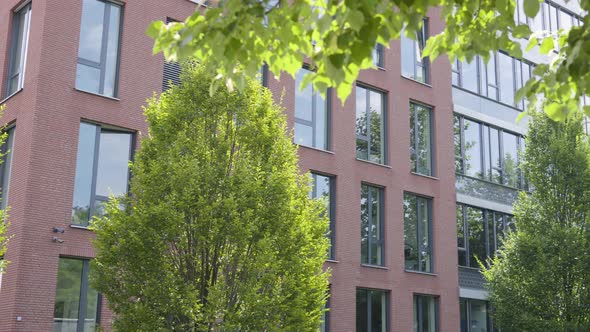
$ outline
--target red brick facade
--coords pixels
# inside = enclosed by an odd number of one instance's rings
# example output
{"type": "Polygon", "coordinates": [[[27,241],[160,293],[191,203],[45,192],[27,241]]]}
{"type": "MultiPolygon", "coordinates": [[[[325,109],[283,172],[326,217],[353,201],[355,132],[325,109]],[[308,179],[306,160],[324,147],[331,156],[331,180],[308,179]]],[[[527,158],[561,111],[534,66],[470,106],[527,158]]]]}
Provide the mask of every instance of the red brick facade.
{"type": "MultiPolygon", "coordinates": [[[[313,170],[335,176],[335,260],[325,263],[332,270],[330,331],[355,331],[355,287],[377,288],[390,291],[390,318],[392,331],[411,331],[413,322],[412,297],[414,293],[438,295],[440,331],[459,331],[459,293],[457,271],[455,189],[451,81],[451,69],[447,58],[437,59],[431,66],[431,87],[400,76],[400,43],[394,41],[386,51],[384,70],[372,70],[361,73],[360,82],[387,91],[388,167],[357,160],[355,152],[355,97],[354,92],[344,106],[332,96],[330,152],[300,147],[301,171],[313,170]],[[404,191],[433,197],[433,274],[404,272],[403,197],[404,191]],[[360,265],[360,188],[362,181],[384,187],[385,225],[385,268],[365,267],[360,265]],[[409,104],[411,100],[434,106],[435,177],[418,176],[410,172],[409,104]]],[[[24,88],[4,102],[6,109],[1,122],[16,124],[8,202],[10,206],[10,232],[13,236],[6,257],[11,263],[0,287],[0,331],[52,331],[58,260],[60,256],[93,258],[92,231],[70,227],[79,123],[84,120],[121,127],[145,134],[147,127],[141,111],[146,99],[161,90],[163,57],[152,55],[152,40],[144,34],[151,20],[183,19],[195,10],[196,4],[186,0],[128,0],[124,3],[118,98],[107,98],[75,90],[75,83],[82,0],[33,0],[28,54],[24,88]],[[53,242],[52,227],[63,227],[66,233],[57,235],[64,243],[53,242]]],[[[23,1],[5,0],[0,3],[0,67],[4,86],[12,12],[23,1]]],[[[279,81],[269,78],[269,86],[278,100],[284,89],[289,124],[293,125],[294,79],[285,76],[279,81]]],[[[433,35],[444,28],[437,11],[430,14],[430,30],[433,35]]],[[[108,327],[111,316],[103,300],[101,324],[108,327]]]]}

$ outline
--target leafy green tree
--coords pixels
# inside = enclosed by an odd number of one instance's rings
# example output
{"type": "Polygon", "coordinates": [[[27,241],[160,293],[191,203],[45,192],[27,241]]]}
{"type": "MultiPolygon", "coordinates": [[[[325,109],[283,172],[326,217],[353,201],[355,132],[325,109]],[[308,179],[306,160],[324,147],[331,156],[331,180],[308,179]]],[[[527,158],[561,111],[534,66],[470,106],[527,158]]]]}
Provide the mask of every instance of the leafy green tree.
{"type": "Polygon", "coordinates": [[[322,202],[308,198],[310,177],[299,173],[296,147],[287,131],[286,120],[281,108],[272,102],[271,93],[254,80],[248,80],[240,94],[221,87],[212,98],[208,93],[212,79],[201,65],[189,64],[182,75],[182,85],[171,89],[158,99],[152,99],[145,110],[149,126],[149,136],[143,140],[133,163],[130,196],[126,201],[112,201],[106,205],[106,217],[95,220],[97,256],[93,263],[93,285],[104,294],[116,315],[115,328],[126,331],[314,331],[319,327],[328,288],[328,273],[322,270],[329,243],[325,236],[328,226],[322,202]]]}
{"type": "MultiPolygon", "coordinates": [[[[303,87],[311,82],[321,92],[333,86],[342,102],[350,93],[360,70],[373,67],[372,52],[376,44],[388,46],[390,41],[400,38],[401,32],[415,39],[424,18],[431,9],[431,14],[440,15],[446,26],[440,34],[430,37],[422,55],[434,59],[445,52],[452,58],[470,61],[479,54],[487,61],[491,52],[500,49],[520,58],[523,52],[519,39],[529,39],[528,50],[538,46],[541,54],[550,54],[558,45],[558,54],[550,65],[543,64],[535,67],[535,75],[517,95],[517,99],[527,96],[533,109],[541,103],[551,118],[561,120],[571,111],[579,108],[580,97],[590,93],[590,21],[586,15],[580,26],[552,34],[546,31],[531,32],[527,25],[514,22],[516,0],[421,0],[417,1],[385,0],[218,0],[202,12],[198,10],[183,22],[166,24],[161,21],[154,22],[146,32],[155,39],[154,52],[163,52],[167,59],[172,60],[194,57],[202,61],[208,60],[207,71],[217,74],[210,91],[224,83],[228,88],[244,89],[246,75],[252,77],[265,62],[277,78],[283,70],[294,77],[304,58],[308,58],[314,66],[315,71],[306,75],[302,83],[303,87]],[[536,100],[538,95],[544,95],[543,101],[536,100]]],[[[522,0],[523,10],[527,17],[536,17],[544,0],[522,0]]],[[[590,9],[590,0],[579,0],[580,6],[587,13],[590,9]]],[[[583,109],[590,115],[590,106],[583,109]]]]}
{"type": "MultiPolygon", "coordinates": [[[[0,210],[0,274],[4,274],[8,262],[3,258],[7,250],[7,245],[10,238],[6,233],[8,227],[8,223],[6,220],[7,215],[5,210],[0,210]]],[[[0,136],[0,147],[6,142],[7,135],[4,131],[0,136]]],[[[0,105],[0,115],[2,114],[4,109],[4,105],[0,105]]],[[[0,154],[0,163],[4,162],[3,161],[4,154],[0,154]]],[[[1,132],[6,128],[3,126],[0,130],[1,132]]]]}
{"type": "Polygon", "coordinates": [[[522,192],[515,207],[516,231],[508,234],[498,257],[492,260],[489,268],[483,271],[489,292],[489,299],[495,309],[494,319],[503,331],[586,331],[590,330],[590,225],[590,148],[587,136],[583,134],[579,113],[561,122],[554,122],[543,113],[533,113],[528,133],[526,151],[523,155],[524,162],[522,166],[528,180],[536,189],[529,195],[522,192]]]}

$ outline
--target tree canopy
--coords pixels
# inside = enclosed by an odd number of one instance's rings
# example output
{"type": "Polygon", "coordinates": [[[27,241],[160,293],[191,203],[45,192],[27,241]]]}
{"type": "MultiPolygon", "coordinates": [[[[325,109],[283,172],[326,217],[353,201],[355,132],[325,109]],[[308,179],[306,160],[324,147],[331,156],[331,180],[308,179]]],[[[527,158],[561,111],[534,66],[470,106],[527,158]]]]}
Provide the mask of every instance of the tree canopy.
{"type": "Polygon", "coordinates": [[[231,92],[221,86],[213,98],[208,94],[212,78],[202,65],[188,64],[182,75],[182,84],[151,100],[145,111],[149,126],[149,136],[143,139],[131,168],[133,176],[128,200],[108,202],[105,217],[94,221],[96,258],[93,262],[93,285],[106,296],[115,314],[115,329],[129,331],[317,331],[328,290],[328,271],[323,270],[329,242],[326,236],[328,225],[323,203],[309,198],[309,177],[299,172],[296,149],[287,130],[286,119],[281,108],[273,103],[271,93],[249,78],[241,92],[231,92]]]}
{"type": "MultiPolygon", "coordinates": [[[[581,107],[580,99],[590,92],[590,29],[588,15],[584,16],[580,26],[558,31],[531,31],[528,26],[515,21],[516,0],[363,0],[220,0],[202,11],[198,10],[184,21],[166,24],[161,21],[153,22],[146,33],[155,39],[154,52],[163,52],[169,61],[194,57],[201,61],[208,61],[207,70],[216,75],[211,92],[224,83],[230,90],[236,87],[240,90],[244,88],[247,76],[253,77],[263,64],[268,64],[270,71],[278,78],[283,71],[294,77],[305,58],[312,64],[314,72],[307,74],[301,85],[313,84],[320,92],[332,86],[343,103],[350,93],[360,70],[373,67],[372,52],[377,43],[389,47],[390,41],[400,38],[402,32],[414,39],[422,24],[422,18],[429,14],[440,15],[446,26],[442,32],[429,38],[423,54],[433,59],[447,53],[450,58],[471,61],[478,54],[488,61],[491,51],[503,50],[520,59],[523,53],[521,41],[529,40],[527,50],[537,47],[540,53],[550,55],[556,50],[551,63],[536,66],[534,75],[515,97],[519,100],[526,96],[530,101],[529,108],[541,106],[552,119],[561,120],[581,107]]],[[[540,13],[540,4],[545,0],[521,0],[522,11],[529,19],[540,13]]],[[[579,0],[580,8],[586,12],[590,10],[590,0],[579,0]]],[[[590,115],[590,105],[582,108],[590,115]]]]}
{"type": "Polygon", "coordinates": [[[509,233],[498,256],[492,260],[489,268],[483,271],[489,292],[489,299],[495,312],[494,320],[503,331],[586,331],[590,330],[590,246],[590,145],[579,120],[580,114],[576,114],[561,122],[551,121],[544,113],[536,112],[532,116],[527,137],[523,168],[528,180],[535,189],[531,194],[521,193],[515,208],[516,232],[509,233]]]}

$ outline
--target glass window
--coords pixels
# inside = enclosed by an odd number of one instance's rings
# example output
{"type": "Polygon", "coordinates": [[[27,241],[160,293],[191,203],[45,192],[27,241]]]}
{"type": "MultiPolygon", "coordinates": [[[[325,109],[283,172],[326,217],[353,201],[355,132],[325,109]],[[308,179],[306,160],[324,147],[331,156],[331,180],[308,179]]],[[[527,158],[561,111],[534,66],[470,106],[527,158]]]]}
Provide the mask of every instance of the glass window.
{"type": "Polygon", "coordinates": [[[430,176],[433,175],[433,160],[432,137],[432,111],[430,107],[414,103],[410,103],[410,142],[411,166],[413,172],[430,176]]]}
{"type": "Polygon", "coordinates": [[[454,133],[456,171],[461,174],[521,189],[526,189],[526,182],[522,173],[519,168],[518,152],[524,144],[524,137],[456,115],[454,133]]]}
{"type": "Polygon", "coordinates": [[[385,157],[385,98],[383,93],[357,85],[356,90],[356,142],[357,158],[383,164],[386,162],[385,157]]]}
{"type": "Polygon", "coordinates": [[[380,68],[384,68],[384,46],[381,44],[377,44],[373,50],[373,55],[372,53],[373,61],[374,65],[380,68]]]}
{"type": "Polygon", "coordinates": [[[306,74],[311,72],[305,68],[301,68],[296,75],[295,86],[295,116],[294,135],[295,143],[301,145],[327,150],[329,145],[328,140],[329,125],[328,124],[328,110],[326,101],[321,96],[310,84],[300,91],[300,86],[303,79],[306,74]]]}
{"type": "Polygon", "coordinates": [[[133,134],[126,132],[104,128],[98,125],[87,123],[81,123],[80,126],[73,206],[71,223],[86,226],[93,216],[100,216],[102,212],[102,204],[108,200],[111,195],[118,197],[123,196],[127,193],[129,174],[128,164],[131,158],[133,134]]]}
{"type": "Polygon", "coordinates": [[[120,27],[121,23],[121,6],[107,1],[99,0],[83,0],[83,4],[80,33],[76,82],[76,87],[82,90],[107,96],[115,97],[117,93],[117,83],[119,52],[120,27]]]}
{"type": "Polygon", "coordinates": [[[98,330],[98,309],[100,306],[100,297],[96,290],[92,289],[89,285],[88,279],[89,273],[89,260],[66,258],[60,258],[59,260],[57,285],[56,290],[56,299],[54,309],[54,332],[93,332],[98,330]]]}
{"type": "Polygon", "coordinates": [[[477,61],[474,60],[470,62],[461,62],[461,87],[478,94],[478,78],[477,61]]]}
{"type": "Polygon", "coordinates": [[[359,287],[356,291],[356,332],[387,332],[389,324],[387,310],[388,312],[388,292],[383,290],[363,289],[359,287]]]}
{"type": "Polygon", "coordinates": [[[425,295],[414,295],[413,303],[414,311],[414,317],[413,332],[435,332],[438,330],[437,323],[437,310],[437,298],[433,296],[425,295]]]}
{"type": "Polygon", "coordinates": [[[458,258],[460,266],[479,268],[478,260],[485,264],[487,258],[495,255],[497,250],[501,247],[506,232],[513,230],[513,217],[504,213],[482,209],[465,205],[457,204],[457,210],[458,258]]]}
{"type": "Polygon", "coordinates": [[[8,61],[8,68],[5,89],[5,98],[13,94],[23,88],[26,62],[29,39],[31,12],[31,3],[29,3],[17,11],[13,15],[13,20],[11,30],[10,43],[8,61]]]}
{"type": "Polygon", "coordinates": [[[404,194],[404,245],[405,269],[409,270],[425,272],[432,272],[432,238],[431,234],[432,226],[431,201],[430,199],[410,194],[404,194]]]}
{"type": "Polygon", "coordinates": [[[361,184],[361,263],[371,265],[384,265],[383,252],[383,212],[382,189],[380,188],[364,184],[361,184]]]}
{"type": "Polygon", "coordinates": [[[324,308],[325,310],[322,315],[321,320],[319,331],[322,332],[327,332],[331,329],[329,329],[330,325],[330,294],[328,294],[328,298],[326,301],[325,307],[324,308]]]}
{"type": "Polygon", "coordinates": [[[488,314],[488,306],[486,301],[472,299],[460,298],[460,308],[461,332],[485,332],[494,330],[491,319],[488,314]]]}
{"type": "Polygon", "coordinates": [[[329,251],[328,256],[329,260],[334,258],[334,220],[334,216],[333,208],[334,210],[333,193],[333,177],[329,176],[326,176],[314,173],[311,173],[313,184],[311,195],[312,198],[317,199],[324,203],[326,208],[326,212],[330,221],[330,225],[329,236],[331,245],[329,251]]]}
{"type": "Polygon", "coordinates": [[[515,88],[514,83],[514,75],[513,58],[503,53],[498,53],[499,63],[500,85],[500,101],[505,104],[513,106],[515,104],[514,99],[515,88]]]}
{"type": "Polygon", "coordinates": [[[14,139],[15,127],[10,127],[12,128],[7,129],[4,134],[6,135],[4,143],[0,148],[0,209],[4,209],[7,207],[9,190],[10,175],[13,143],[14,139]]]}
{"type": "Polygon", "coordinates": [[[430,80],[428,75],[429,71],[429,58],[423,58],[423,52],[428,36],[428,19],[424,19],[422,26],[416,35],[416,41],[408,37],[402,31],[401,40],[401,69],[402,75],[420,82],[429,83],[430,80]]]}

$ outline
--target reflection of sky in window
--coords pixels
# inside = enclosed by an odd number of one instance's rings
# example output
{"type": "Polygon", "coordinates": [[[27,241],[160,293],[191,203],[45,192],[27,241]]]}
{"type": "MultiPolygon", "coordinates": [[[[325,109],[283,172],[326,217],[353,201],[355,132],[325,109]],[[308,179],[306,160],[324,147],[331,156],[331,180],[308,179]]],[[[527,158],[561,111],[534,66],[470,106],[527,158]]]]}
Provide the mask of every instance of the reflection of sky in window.
{"type": "Polygon", "coordinates": [[[79,49],[78,57],[96,62],[100,62],[101,47],[102,42],[103,24],[105,5],[105,3],[97,0],[84,0],[83,3],[79,49]]]}
{"type": "Polygon", "coordinates": [[[367,105],[366,100],[366,96],[367,90],[361,87],[357,86],[356,91],[356,123],[357,121],[356,131],[357,135],[366,136],[367,134],[367,127],[366,120],[367,122],[366,113],[366,109],[367,105]],[[363,120],[362,122],[359,120],[363,120]]]}
{"type": "Polygon", "coordinates": [[[104,90],[104,94],[109,95],[114,95],[114,88],[116,77],[116,71],[118,50],[119,34],[120,11],[120,7],[116,6],[111,6],[108,33],[108,39],[106,59],[106,76],[104,90]]]}
{"type": "Polygon", "coordinates": [[[76,168],[74,198],[73,207],[89,207],[90,205],[93,164],[94,160],[94,152],[96,133],[96,126],[86,123],[81,123],[80,126],[77,161],[76,168]]]}
{"type": "Polygon", "coordinates": [[[296,74],[295,90],[296,88],[295,107],[295,117],[303,120],[312,121],[312,100],[313,94],[312,85],[310,84],[302,90],[300,90],[300,85],[305,75],[310,72],[309,70],[302,68],[296,74]]]}
{"type": "Polygon", "coordinates": [[[127,193],[128,171],[128,166],[131,140],[130,139],[131,134],[117,133],[102,132],[101,136],[98,165],[96,189],[96,195],[107,196],[113,194],[118,196],[127,193]]]}

